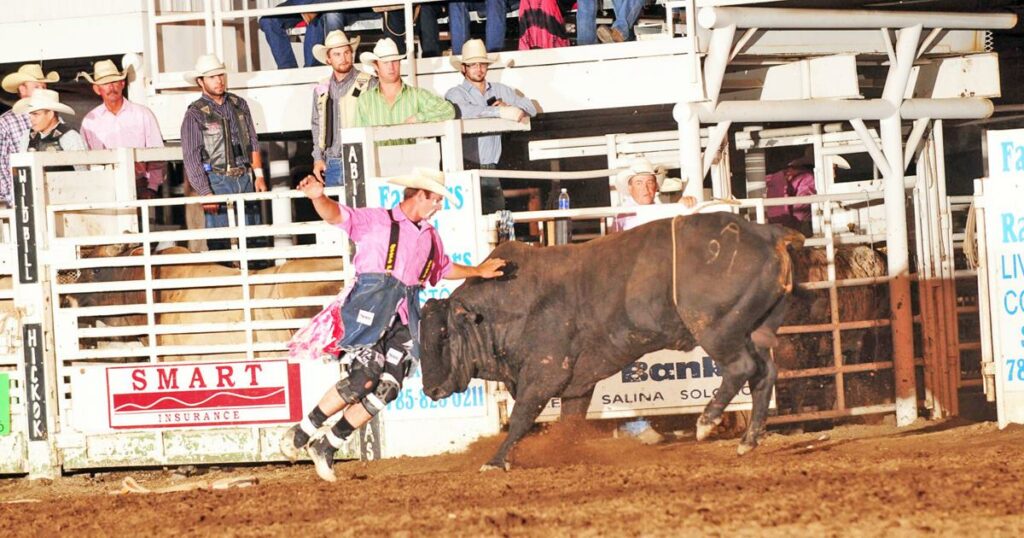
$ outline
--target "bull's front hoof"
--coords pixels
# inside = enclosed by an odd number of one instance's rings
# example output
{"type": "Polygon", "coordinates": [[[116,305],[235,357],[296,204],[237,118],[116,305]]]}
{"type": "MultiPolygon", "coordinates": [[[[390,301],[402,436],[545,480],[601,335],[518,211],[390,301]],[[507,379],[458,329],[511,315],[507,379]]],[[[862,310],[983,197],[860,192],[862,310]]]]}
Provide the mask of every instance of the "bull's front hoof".
{"type": "Polygon", "coordinates": [[[749,444],[745,442],[741,442],[737,448],[737,452],[738,456],[743,456],[752,451],[757,447],[757,444],[749,444]]]}
{"type": "Polygon", "coordinates": [[[481,473],[485,472],[501,470],[508,471],[510,470],[510,463],[506,462],[501,465],[494,465],[490,463],[481,466],[480,471],[481,473]]]}
{"type": "Polygon", "coordinates": [[[722,421],[721,417],[709,423],[705,421],[703,417],[698,419],[696,426],[696,440],[701,441],[707,439],[714,430],[722,421]]]}

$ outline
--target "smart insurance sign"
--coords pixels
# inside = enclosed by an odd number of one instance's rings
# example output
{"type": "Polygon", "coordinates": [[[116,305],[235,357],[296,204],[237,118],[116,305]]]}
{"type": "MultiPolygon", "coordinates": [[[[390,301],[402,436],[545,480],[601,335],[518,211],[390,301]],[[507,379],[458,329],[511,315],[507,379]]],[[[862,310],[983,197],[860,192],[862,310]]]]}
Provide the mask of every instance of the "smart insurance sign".
{"type": "Polygon", "coordinates": [[[998,416],[1000,428],[1009,423],[1024,423],[1024,130],[992,131],[988,132],[989,178],[984,181],[982,203],[984,214],[990,312],[992,320],[992,334],[998,416]]]}

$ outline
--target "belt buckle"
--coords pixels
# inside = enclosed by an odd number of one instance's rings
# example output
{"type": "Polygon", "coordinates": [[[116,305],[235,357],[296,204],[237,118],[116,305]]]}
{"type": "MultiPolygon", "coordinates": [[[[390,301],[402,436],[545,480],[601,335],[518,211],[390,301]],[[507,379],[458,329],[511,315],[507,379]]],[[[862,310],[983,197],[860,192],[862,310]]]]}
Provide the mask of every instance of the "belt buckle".
{"type": "Polygon", "coordinates": [[[227,170],[227,175],[234,177],[242,176],[246,171],[246,167],[229,167],[227,170]]]}

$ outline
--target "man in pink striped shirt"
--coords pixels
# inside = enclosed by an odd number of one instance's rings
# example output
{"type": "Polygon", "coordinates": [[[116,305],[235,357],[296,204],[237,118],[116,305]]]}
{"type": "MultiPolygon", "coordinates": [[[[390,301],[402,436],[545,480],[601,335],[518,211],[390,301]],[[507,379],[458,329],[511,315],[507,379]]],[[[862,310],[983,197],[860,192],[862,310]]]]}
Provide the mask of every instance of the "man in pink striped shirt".
{"type": "MultiPolygon", "coordinates": [[[[127,71],[119,71],[111,59],[95,63],[93,75],[83,72],[78,75],[91,83],[94,91],[103,101],[83,118],[81,130],[89,149],[142,148],[164,147],[163,139],[155,116],[150,109],[127,100],[124,96],[125,79],[127,71]]],[[[136,166],[136,192],[139,199],[153,199],[164,180],[164,162],[138,162],[136,166]]]]}
{"type": "MultiPolygon", "coordinates": [[[[337,345],[351,364],[346,375],[327,391],[305,419],[291,427],[280,441],[281,452],[293,460],[305,448],[316,465],[317,474],[326,481],[334,481],[333,460],[336,451],[354,431],[363,426],[395,399],[418,351],[419,331],[419,291],[428,284],[434,285],[442,279],[457,280],[474,277],[491,278],[501,276],[504,260],[491,258],[474,267],[453,263],[445,253],[443,244],[429,220],[441,208],[448,193],[443,172],[418,169],[413,174],[389,179],[391,183],[405,187],[403,201],[393,209],[346,207],[323,195],[323,182],[309,175],[297,186],[312,202],[318,214],[327,222],[343,229],[358,248],[353,260],[357,277],[339,306],[342,335],[337,345]],[[313,439],[329,416],[343,412],[338,422],[320,437],[313,439]]],[[[306,333],[305,329],[293,338],[292,344],[306,333]]],[[[313,328],[327,311],[314,318],[313,328]]]]}

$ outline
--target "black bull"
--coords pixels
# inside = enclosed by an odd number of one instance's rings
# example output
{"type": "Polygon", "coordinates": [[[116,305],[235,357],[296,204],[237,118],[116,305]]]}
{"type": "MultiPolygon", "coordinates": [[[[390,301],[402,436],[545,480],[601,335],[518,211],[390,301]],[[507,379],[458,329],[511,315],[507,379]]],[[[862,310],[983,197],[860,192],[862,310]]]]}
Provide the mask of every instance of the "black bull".
{"type": "Polygon", "coordinates": [[[515,399],[508,436],[485,468],[509,468],[506,459],[511,448],[525,435],[551,397],[561,397],[563,417],[584,415],[596,384],[649,352],[663,349],[690,350],[699,344],[721,367],[723,378],[720,388],[697,422],[697,438],[704,439],[721,420],[724,409],[746,382],[754,396],[751,421],[738,449],[741,455],[754,448],[763,429],[777,370],[766,353],[783,318],[787,294],[792,290],[792,265],[786,246],[802,244],[803,236],[779,226],[755,224],[730,213],[712,213],[655,221],[626,232],[603,237],[584,244],[539,248],[513,242],[500,245],[490,256],[508,260],[516,270],[507,277],[495,280],[469,279],[447,299],[427,301],[421,323],[424,391],[435,400],[466,389],[472,377],[504,382],[515,399]]]}

